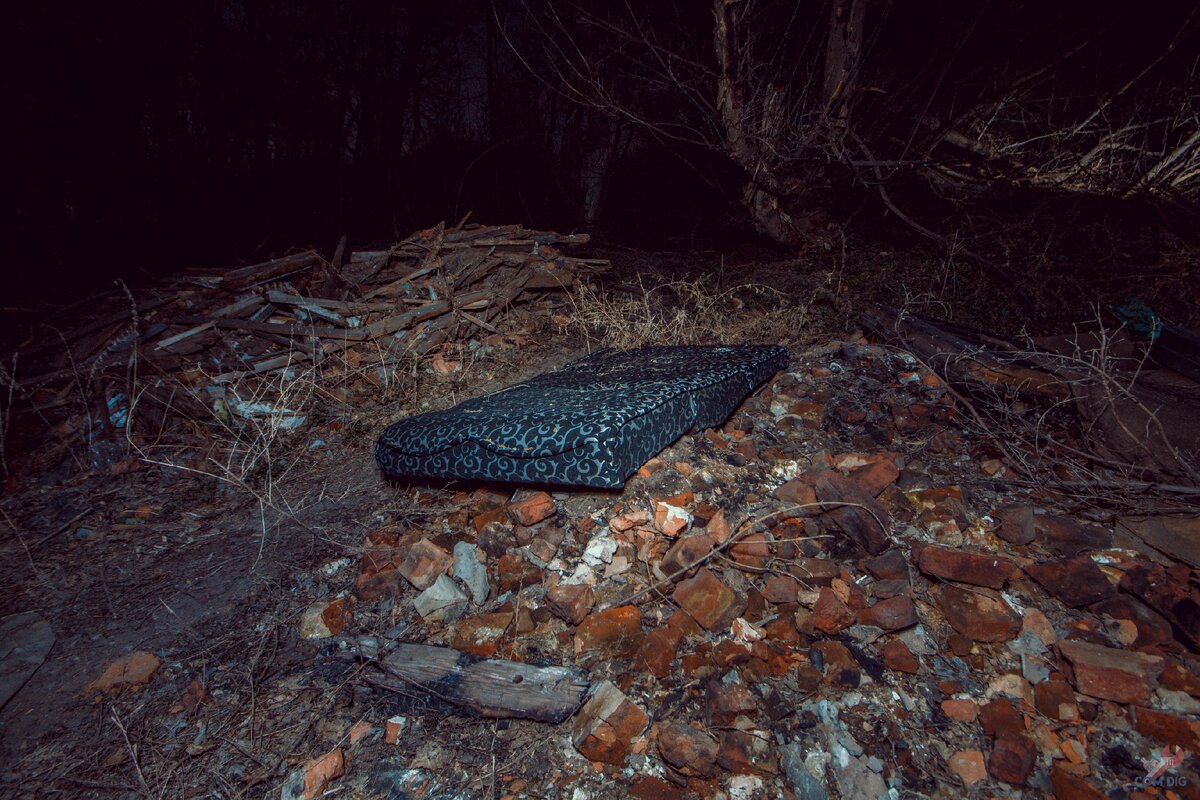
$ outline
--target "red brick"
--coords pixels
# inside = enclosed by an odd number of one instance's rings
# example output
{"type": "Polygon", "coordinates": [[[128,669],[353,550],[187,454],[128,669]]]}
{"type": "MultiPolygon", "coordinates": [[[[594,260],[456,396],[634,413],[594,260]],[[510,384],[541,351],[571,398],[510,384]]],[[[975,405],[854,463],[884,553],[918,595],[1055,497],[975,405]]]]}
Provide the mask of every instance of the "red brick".
{"type": "Polygon", "coordinates": [[[975,641],[990,642],[1008,641],[1016,637],[1020,630],[1020,617],[1004,602],[982,594],[965,590],[953,585],[945,585],[940,589],[939,602],[946,619],[955,630],[975,641]]]}
{"type": "Polygon", "coordinates": [[[885,665],[891,670],[910,674],[917,674],[919,667],[919,662],[917,658],[900,638],[893,638],[884,644],[881,651],[885,665]]]}
{"type": "Polygon", "coordinates": [[[593,613],[588,616],[578,625],[574,642],[576,657],[630,658],[638,653],[643,643],[640,614],[636,606],[628,605],[593,613]]]}
{"type": "Polygon", "coordinates": [[[439,575],[445,574],[453,564],[453,558],[450,553],[425,538],[415,541],[403,551],[403,556],[396,568],[404,578],[417,588],[423,590],[428,588],[435,582],[439,575]]]}
{"type": "Polygon", "coordinates": [[[772,775],[778,773],[778,768],[773,753],[772,742],[752,733],[739,730],[728,730],[721,733],[716,763],[732,773],[772,775]]]}
{"type": "Polygon", "coordinates": [[[1153,709],[1141,707],[1132,707],[1130,711],[1136,729],[1143,735],[1167,745],[1177,746],[1190,752],[1200,751],[1200,722],[1153,709]]]}
{"type": "Polygon", "coordinates": [[[579,625],[590,611],[594,603],[594,590],[586,584],[560,584],[548,590],[545,596],[546,604],[550,611],[561,619],[573,625],[579,625]]]}
{"type": "Polygon", "coordinates": [[[1037,748],[1033,741],[1023,734],[998,737],[994,744],[988,760],[988,772],[993,778],[1010,784],[1023,785],[1032,771],[1037,758],[1037,748]]]}
{"type": "Polygon", "coordinates": [[[521,500],[509,504],[506,509],[509,516],[516,525],[532,526],[546,519],[554,514],[556,510],[555,503],[552,497],[546,492],[537,492],[521,500]]]}
{"type": "Polygon", "coordinates": [[[837,595],[830,587],[824,587],[819,592],[818,599],[813,609],[813,624],[816,629],[828,634],[835,634],[855,623],[855,616],[853,612],[837,595]]]}
{"type": "Polygon", "coordinates": [[[657,744],[660,757],[675,770],[684,776],[708,776],[714,773],[719,743],[703,731],[686,724],[678,722],[666,722],[659,726],[657,734],[657,744]]]}
{"type": "Polygon", "coordinates": [[[578,751],[590,760],[622,766],[632,749],[632,740],[643,733],[649,721],[644,711],[624,695],[613,683],[605,681],[597,689],[576,715],[572,727],[572,741],[578,751]]]}
{"type": "Polygon", "coordinates": [[[652,674],[661,679],[670,674],[672,664],[684,637],[684,633],[680,629],[673,627],[666,627],[653,630],[646,634],[639,656],[639,660],[652,674]]]}
{"type": "Polygon", "coordinates": [[[484,657],[494,656],[513,618],[512,612],[497,612],[463,619],[456,624],[451,644],[455,649],[484,657]]]}
{"type": "Polygon", "coordinates": [[[1078,692],[1089,696],[1124,703],[1146,704],[1165,663],[1162,658],[1138,652],[1105,647],[1080,641],[1059,641],[1057,646],[1061,654],[1072,663],[1074,674],[1074,685],[1078,692]]]}
{"type": "Polygon", "coordinates": [[[709,631],[718,631],[727,629],[734,619],[740,615],[746,603],[706,568],[701,568],[694,577],[680,582],[676,587],[673,596],[674,600],[692,615],[699,624],[709,631]]]}
{"type": "Polygon", "coordinates": [[[963,583],[997,589],[1002,588],[1017,568],[1011,559],[991,555],[967,552],[956,549],[931,545],[920,548],[917,560],[918,568],[925,574],[963,583]]]}
{"type": "Polygon", "coordinates": [[[884,600],[880,600],[873,605],[859,612],[858,619],[860,624],[874,626],[890,632],[907,628],[917,624],[918,619],[914,602],[908,595],[900,595],[884,600]]]}

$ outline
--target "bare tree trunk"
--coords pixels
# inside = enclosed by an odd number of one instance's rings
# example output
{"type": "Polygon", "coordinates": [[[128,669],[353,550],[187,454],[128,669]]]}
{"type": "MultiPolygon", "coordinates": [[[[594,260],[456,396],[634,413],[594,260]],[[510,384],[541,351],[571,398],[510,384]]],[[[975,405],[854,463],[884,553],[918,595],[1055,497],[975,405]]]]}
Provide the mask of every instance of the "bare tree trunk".
{"type": "Polygon", "coordinates": [[[848,129],[851,106],[849,102],[856,87],[862,54],[866,5],[866,0],[832,0],[825,62],[822,100],[824,113],[834,130],[843,136],[848,129]]]}
{"type": "Polygon", "coordinates": [[[780,108],[779,103],[764,102],[757,108],[748,107],[747,95],[752,89],[744,72],[748,58],[740,18],[743,9],[742,0],[714,0],[714,36],[719,68],[718,79],[717,107],[725,134],[725,142],[729,155],[749,177],[743,193],[743,202],[758,228],[775,241],[791,246],[800,246],[810,242],[804,231],[783,207],[782,202],[786,196],[797,194],[803,183],[795,178],[782,179],[751,136],[749,130],[774,130],[779,120],[771,118],[780,108]]]}

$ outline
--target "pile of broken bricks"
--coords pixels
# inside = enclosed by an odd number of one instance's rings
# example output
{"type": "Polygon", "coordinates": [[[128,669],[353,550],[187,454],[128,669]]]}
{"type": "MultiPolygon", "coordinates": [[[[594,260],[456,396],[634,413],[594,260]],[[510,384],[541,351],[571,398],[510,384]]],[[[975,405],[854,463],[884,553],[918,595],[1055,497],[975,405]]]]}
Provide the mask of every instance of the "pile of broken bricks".
{"type": "MultiPolygon", "coordinates": [[[[369,534],[356,575],[347,570],[318,584],[301,632],[331,656],[367,639],[383,651],[401,641],[443,646],[480,658],[569,667],[591,683],[582,707],[543,736],[563,740],[559,759],[542,770],[509,769],[498,777],[502,797],[878,798],[908,796],[1200,797],[1200,728],[1199,517],[1129,517],[1100,509],[1064,509],[1061,498],[1021,494],[987,442],[964,429],[946,385],[897,351],[860,343],[836,343],[804,352],[719,429],[688,434],[643,467],[621,493],[408,489],[429,512],[419,527],[398,520],[369,534]]],[[[412,766],[427,797],[455,786],[455,770],[426,760],[412,766]]]]}

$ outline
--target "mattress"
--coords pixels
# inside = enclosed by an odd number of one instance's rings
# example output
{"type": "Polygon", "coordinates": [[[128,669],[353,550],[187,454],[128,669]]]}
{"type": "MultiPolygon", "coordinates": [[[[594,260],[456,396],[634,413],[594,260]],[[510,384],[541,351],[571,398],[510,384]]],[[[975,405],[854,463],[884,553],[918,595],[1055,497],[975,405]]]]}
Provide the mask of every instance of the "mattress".
{"type": "Polygon", "coordinates": [[[625,351],[601,351],[496,393],[469,400],[447,410],[420,414],[389,425],[380,435],[374,452],[383,474],[402,479],[463,479],[618,489],[643,464],[689,430],[720,426],[755,387],[787,364],[788,350],[777,345],[745,346],[657,346],[625,351]]]}

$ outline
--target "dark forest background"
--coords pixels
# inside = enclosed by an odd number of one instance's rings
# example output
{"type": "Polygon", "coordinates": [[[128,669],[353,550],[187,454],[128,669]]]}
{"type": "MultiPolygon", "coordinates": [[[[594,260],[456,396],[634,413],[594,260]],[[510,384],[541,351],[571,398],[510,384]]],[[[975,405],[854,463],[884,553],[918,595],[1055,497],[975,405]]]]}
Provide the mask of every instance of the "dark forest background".
{"type": "Polygon", "coordinates": [[[870,0],[565,3],[514,0],[387,3],[340,0],[131,0],[119,3],[27,3],[9,19],[6,135],[5,284],[15,293],[80,290],[125,275],[259,261],[299,248],[331,249],[343,233],[356,248],[393,242],[418,228],[461,218],[601,233],[607,239],[637,246],[711,247],[758,241],[792,249],[844,247],[846,240],[899,238],[949,251],[1005,282],[1027,278],[1049,251],[1069,253],[1084,271],[1100,261],[1154,259],[1194,236],[1200,192],[1200,44],[1196,3],[960,2],[870,0]]]}

